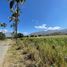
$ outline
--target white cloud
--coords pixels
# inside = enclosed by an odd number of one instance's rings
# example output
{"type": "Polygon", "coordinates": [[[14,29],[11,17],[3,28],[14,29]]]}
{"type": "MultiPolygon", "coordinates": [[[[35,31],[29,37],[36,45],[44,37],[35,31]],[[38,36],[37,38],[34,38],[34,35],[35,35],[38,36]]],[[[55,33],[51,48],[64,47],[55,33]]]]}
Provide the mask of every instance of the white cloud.
{"type": "Polygon", "coordinates": [[[9,31],[5,29],[0,29],[0,32],[7,33],[9,31]]]}
{"type": "Polygon", "coordinates": [[[30,33],[27,32],[23,32],[24,35],[28,35],[30,33]]]}
{"type": "Polygon", "coordinates": [[[40,26],[35,26],[35,28],[40,29],[47,29],[47,28],[46,24],[44,24],[40,26]]]}
{"type": "Polygon", "coordinates": [[[54,26],[56,27],[48,27],[48,30],[60,30],[62,28],[58,26],[54,26]]]}
{"type": "Polygon", "coordinates": [[[35,26],[36,29],[41,29],[46,31],[47,30],[58,30],[62,29],[62,28],[58,26],[50,27],[49,27],[45,24],[41,24],[43,25],[35,26]]]}

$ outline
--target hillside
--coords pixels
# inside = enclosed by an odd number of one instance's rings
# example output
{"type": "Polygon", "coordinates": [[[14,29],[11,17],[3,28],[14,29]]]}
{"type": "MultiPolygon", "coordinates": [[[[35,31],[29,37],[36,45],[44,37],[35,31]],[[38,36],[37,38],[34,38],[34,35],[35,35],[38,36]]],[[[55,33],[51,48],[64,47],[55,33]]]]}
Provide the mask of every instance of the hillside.
{"type": "Polygon", "coordinates": [[[67,34],[67,29],[63,29],[61,30],[52,30],[44,31],[34,32],[29,35],[63,35],[67,34]]]}

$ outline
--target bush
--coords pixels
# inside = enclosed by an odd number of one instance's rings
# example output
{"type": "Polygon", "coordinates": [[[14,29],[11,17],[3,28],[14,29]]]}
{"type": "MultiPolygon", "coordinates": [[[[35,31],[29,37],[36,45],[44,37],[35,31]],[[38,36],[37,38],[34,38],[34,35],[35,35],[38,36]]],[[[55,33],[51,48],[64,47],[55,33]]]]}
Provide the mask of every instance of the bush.
{"type": "Polygon", "coordinates": [[[25,36],[21,33],[18,33],[17,36],[19,38],[23,37],[25,36]]]}
{"type": "Polygon", "coordinates": [[[21,33],[16,34],[18,35],[14,35],[14,38],[18,37],[16,38],[21,38],[25,36],[21,33]]]}
{"type": "Polygon", "coordinates": [[[4,40],[6,37],[4,33],[0,32],[0,40],[4,40]]]}

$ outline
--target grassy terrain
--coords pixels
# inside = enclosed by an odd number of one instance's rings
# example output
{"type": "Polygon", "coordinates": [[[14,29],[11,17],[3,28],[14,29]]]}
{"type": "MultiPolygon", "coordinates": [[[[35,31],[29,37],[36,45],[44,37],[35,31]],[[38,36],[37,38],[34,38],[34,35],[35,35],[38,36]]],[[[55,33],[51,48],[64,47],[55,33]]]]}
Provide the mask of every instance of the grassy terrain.
{"type": "Polygon", "coordinates": [[[4,67],[67,67],[67,36],[52,36],[54,37],[50,36],[46,36],[48,37],[42,37],[38,38],[40,37],[33,38],[33,37],[18,39],[18,45],[15,44],[11,45],[11,47],[8,51],[4,64],[4,67]]]}

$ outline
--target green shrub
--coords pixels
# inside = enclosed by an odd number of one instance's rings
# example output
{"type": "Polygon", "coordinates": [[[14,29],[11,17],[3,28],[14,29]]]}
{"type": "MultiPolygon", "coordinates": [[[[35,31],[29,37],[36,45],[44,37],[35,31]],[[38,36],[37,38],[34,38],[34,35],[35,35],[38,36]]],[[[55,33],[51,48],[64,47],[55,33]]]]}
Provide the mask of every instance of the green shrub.
{"type": "Polygon", "coordinates": [[[4,40],[6,37],[4,33],[0,32],[0,40],[4,40]]]}

